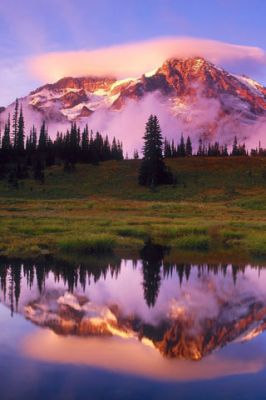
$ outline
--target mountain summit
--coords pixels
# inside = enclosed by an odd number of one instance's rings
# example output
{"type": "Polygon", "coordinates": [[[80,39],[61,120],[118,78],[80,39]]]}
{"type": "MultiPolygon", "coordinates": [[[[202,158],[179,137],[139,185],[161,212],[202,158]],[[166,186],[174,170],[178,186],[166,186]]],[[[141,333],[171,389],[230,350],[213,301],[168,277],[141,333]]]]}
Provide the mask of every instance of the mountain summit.
{"type": "MultiPolygon", "coordinates": [[[[188,132],[192,135],[203,136],[209,139],[220,138],[232,140],[233,135],[241,134],[243,138],[250,135],[256,128],[255,123],[266,117],[266,88],[250,78],[231,74],[200,57],[183,59],[173,58],[166,61],[161,67],[143,75],[141,77],[118,80],[112,77],[82,77],[78,78],[66,77],[53,84],[47,84],[35,90],[21,100],[24,108],[33,113],[40,119],[44,119],[49,123],[65,123],[71,121],[90,124],[94,116],[101,112],[107,111],[113,113],[123,112],[131,103],[142,108],[142,101],[147,95],[156,97],[156,105],[152,101],[146,114],[157,113],[156,107],[160,103],[168,115],[175,118],[177,122],[176,131],[188,132]]],[[[6,110],[2,110],[2,117],[12,110],[12,104],[6,110]]],[[[103,113],[100,118],[105,118],[103,113]]],[[[136,120],[139,115],[135,115],[136,120]]]]}

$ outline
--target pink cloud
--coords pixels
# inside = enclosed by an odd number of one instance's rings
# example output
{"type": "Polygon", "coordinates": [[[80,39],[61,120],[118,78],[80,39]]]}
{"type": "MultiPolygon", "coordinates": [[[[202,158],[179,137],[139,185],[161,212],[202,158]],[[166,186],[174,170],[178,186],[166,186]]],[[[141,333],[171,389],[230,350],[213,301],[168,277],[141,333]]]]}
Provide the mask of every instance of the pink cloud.
{"type": "Polygon", "coordinates": [[[225,68],[232,72],[249,74],[253,76],[261,73],[266,64],[266,54],[264,50],[258,47],[244,46],[211,40],[182,37],[166,37],[150,40],[120,45],[93,50],[89,50],[45,53],[31,58],[28,64],[30,71],[37,78],[45,82],[50,82],[55,81],[65,76],[108,75],[113,75],[118,78],[122,78],[130,76],[137,76],[150,70],[160,66],[167,58],[174,57],[184,57],[203,56],[212,62],[225,68]]]}

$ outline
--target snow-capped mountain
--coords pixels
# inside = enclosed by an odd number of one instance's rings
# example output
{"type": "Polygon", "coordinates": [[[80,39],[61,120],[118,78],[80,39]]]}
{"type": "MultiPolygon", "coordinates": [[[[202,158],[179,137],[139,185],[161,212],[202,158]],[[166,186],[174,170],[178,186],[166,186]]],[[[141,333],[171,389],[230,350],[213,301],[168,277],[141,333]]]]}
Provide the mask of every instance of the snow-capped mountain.
{"type": "Polygon", "coordinates": [[[80,296],[66,292],[61,295],[53,291],[25,306],[23,312],[26,318],[38,326],[48,328],[60,335],[70,335],[87,337],[92,336],[109,336],[138,339],[160,351],[162,355],[172,358],[199,360],[216,350],[236,340],[243,341],[249,340],[265,331],[266,325],[265,317],[266,313],[265,303],[259,301],[254,297],[243,297],[240,302],[232,300],[221,304],[217,318],[201,319],[198,327],[194,316],[181,312],[179,307],[172,305],[170,314],[155,325],[147,323],[134,315],[125,316],[122,311],[117,305],[107,306],[100,306],[89,301],[84,295],[80,296]]]}
{"type": "MultiPolygon", "coordinates": [[[[166,61],[161,67],[139,77],[120,80],[110,77],[96,77],[64,78],[53,84],[47,84],[35,90],[21,100],[26,111],[34,114],[39,121],[44,119],[49,123],[66,123],[73,121],[95,125],[94,120],[100,125],[105,116],[104,112],[108,112],[108,117],[112,119],[124,112],[129,107],[133,107],[134,123],[140,118],[144,121],[148,114],[155,113],[167,115],[161,118],[171,122],[171,128],[167,130],[177,133],[181,130],[186,134],[201,136],[211,139],[218,138],[230,141],[234,135],[240,135],[241,139],[254,135],[258,128],[257,122],[262,123],[266,117],[266,88],[250,78],[231,74],[202,58],[196,58],[178,59],[174,58],[166,61]],[[145,102],[147,97],[154,101],[145,102]],[[145,108],[145,118],[142,114],[145,108]]],[[[106,124],[97,128],[107,130],[111,134],[119,136],[116,122],[116,131],[112,133],[112,125],[106,124]]],[[[3,120],[12,109],[13,105],[9,105],[1,114],[3,120]]]]}

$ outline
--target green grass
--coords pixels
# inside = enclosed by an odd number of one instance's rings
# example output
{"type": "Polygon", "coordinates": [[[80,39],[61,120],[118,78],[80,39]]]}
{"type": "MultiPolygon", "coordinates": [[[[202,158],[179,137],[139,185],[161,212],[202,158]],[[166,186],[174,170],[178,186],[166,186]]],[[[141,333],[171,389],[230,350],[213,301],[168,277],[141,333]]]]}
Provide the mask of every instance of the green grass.
{"type": "Polygon", "coordinates": [[[255,233],[249,235],[246,241],[246,244],[248,248],[250,253],[254,256],[258,257],[259,258],[265,258],[266,260],[266,236],[265,232],[261,234],[257,232],[253,232],[255,233]]]}
{"type": "Polygon", "coordinates": [[[98,166],[78,165],[75,173],[64,173],[62,166],[55,166],[46,170],[46,179],[44,185],[28,180],[21,182],[18,189],[11,188],[5,181],[0,181],[0,255],[8,257],[36,257],[49,254],[58,256],[62,253],[123,252],[138,251],[149,241],[169,247],[177,251],[226,253],[229,249],[234,254],[266,258],[266,184],[264,173],[266,166],[266,158],[203,158],[168,160],[169,165],[178,177],[178,184],[174,186],[162,186],[153,191],[137,184],[139,160],[119,162],[113,161],[103,163],[98,166]]]}
{"type": "Polygon", "coordinates": [[[177,239],[171,244],[175,247],[184,250],[196,251],[194,250],[202,251],[207,251],[210,247],[210,239],[208,236],[202,235],[191,235],[187,236],[184,236],[177,239]]]}
{"type": "Polygon", "coordinates": [[[112,252],[115,244],[115,237],[107,234],[99,234],[95,235],[89,235],[81,237],[65,237],[59,240],[58,245],[59,249],[66,252],[77,253],[107,253],[112,252]]]}

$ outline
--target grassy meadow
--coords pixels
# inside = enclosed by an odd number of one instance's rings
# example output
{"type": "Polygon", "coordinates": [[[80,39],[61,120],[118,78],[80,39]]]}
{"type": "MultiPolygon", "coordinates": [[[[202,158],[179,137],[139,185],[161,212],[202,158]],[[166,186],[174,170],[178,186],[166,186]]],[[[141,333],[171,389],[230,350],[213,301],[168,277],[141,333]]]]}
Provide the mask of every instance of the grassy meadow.
{"type": "Polygon", "coordinates": [[[253,157],[201,158],[194,157],[181,159],[173,159],[166,161],[176,176],[178,182],[173,186],[162,186],[152,190],[138,185],[137,178],[140,160],[132,160],[104,162],[97,166],[89,165],[77,165],[75,172],[69,173],[63,172],[63,166],[56,166],[46,169],[44,185],[28,178],[19,182],[18,188],[12,186],[5,181],[0,180],[0,256],[8,257],[31,258],[50,255],[61,257],[85,254],[114,252],[127,255],[136,254],[149,241],[171,248],[173,254],[208,256],[215,256],[222,260],[227,256],[233,260],[266,259],[266,158],[253,157]]]}

